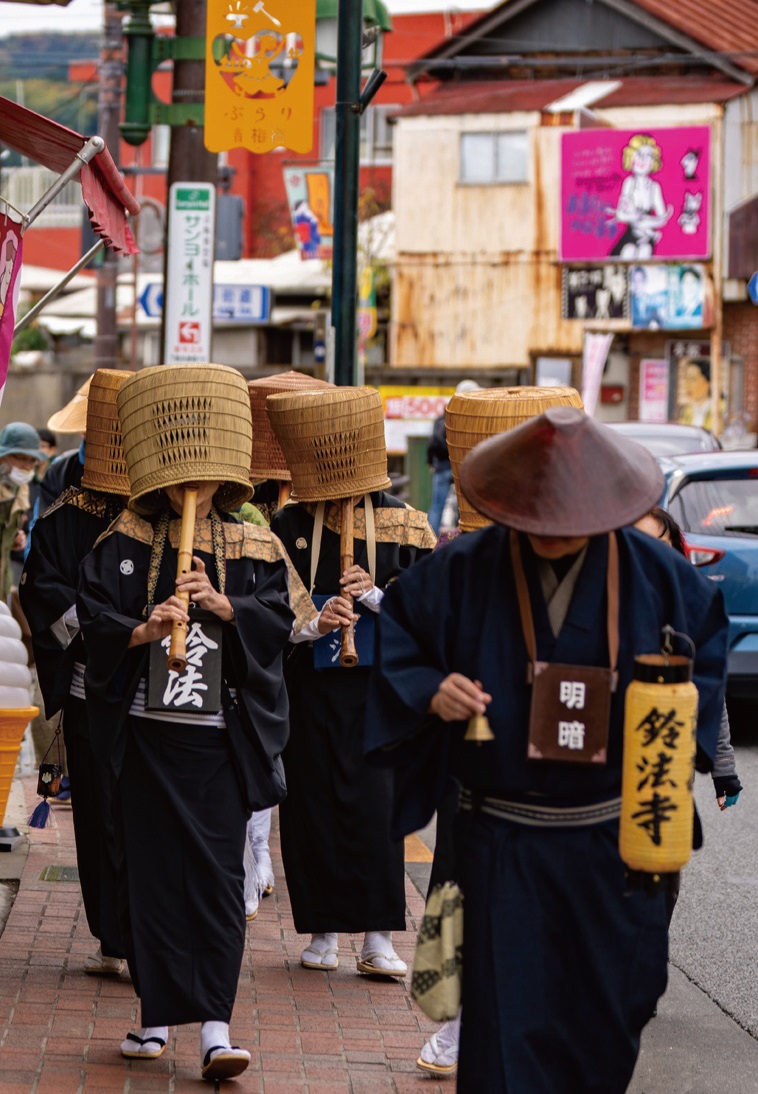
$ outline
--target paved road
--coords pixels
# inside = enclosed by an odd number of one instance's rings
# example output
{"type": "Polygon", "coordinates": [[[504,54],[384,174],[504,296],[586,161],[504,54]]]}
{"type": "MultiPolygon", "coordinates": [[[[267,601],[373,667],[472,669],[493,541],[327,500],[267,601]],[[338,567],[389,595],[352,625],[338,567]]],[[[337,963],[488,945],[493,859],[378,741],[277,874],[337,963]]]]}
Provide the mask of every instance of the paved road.
{"type": "Polygon", "coordinates": [[[717,807],[710,777],[697,776],[695,793],[705,832],[705,846],[694,855],[683,876],[682,890],[670,931],[671,958],[669,990],[659,1006],[659,1016],[649,1024],[643,1036],[643,1049],[629,1094],[751,1094],[758,1090],[758,952],[758,708],[734,730],[738,772],[745,788],[737,805],[721,814],[717,807]]]}

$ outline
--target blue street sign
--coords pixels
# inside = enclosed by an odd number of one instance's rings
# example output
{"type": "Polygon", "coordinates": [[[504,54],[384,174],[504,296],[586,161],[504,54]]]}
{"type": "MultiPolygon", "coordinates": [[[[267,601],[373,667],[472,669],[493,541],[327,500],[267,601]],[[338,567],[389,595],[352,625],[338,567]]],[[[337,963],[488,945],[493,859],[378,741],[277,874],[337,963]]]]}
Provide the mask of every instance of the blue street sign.
{"type": "Polygon", "coordinates": [[[256,285],[232,284],[215,284],[214,288],[213,305],[213,319],[244,323],[265,323],[270,319],[271,309],[271,290],[267,287],[256,285]]]}
{"type": "Polygon", "coordinates": [[[148,317],[153,318],[158,318],[162,315],[163,309],[163,286],[158,281],[147,285],[138,299],[141,306],[148,317]]]}
{"type": "Polygon", "coordinates": [[[747,292],[750,299],[754,305],[758,305],[758,272],[755,272],[748,281],[747,288],[747,292]]]}

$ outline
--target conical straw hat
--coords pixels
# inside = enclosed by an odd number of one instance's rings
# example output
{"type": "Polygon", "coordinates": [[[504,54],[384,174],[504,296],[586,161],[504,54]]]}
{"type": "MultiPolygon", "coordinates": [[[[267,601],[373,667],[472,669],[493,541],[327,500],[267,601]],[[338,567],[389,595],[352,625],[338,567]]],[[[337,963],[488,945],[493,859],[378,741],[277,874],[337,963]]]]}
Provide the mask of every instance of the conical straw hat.
{"type": "Polygon", "coordinates": [[[581,397],[575,389],[568,387],[530,387],[524,386],[481,389],[453,395],[446,409],[446,435],[459,511],[459,526],[462,531],[473,531],[487,525],[491,522],[473,507],[460,489],[459,471],[462,460],[473,447],[485,439],[513,428],[555,406],[583,407],[581,397]]]}
{"type": "Polygon", "coordinates": [[[90,376],[81,386],[71,400],[62,408],[53,414],[47,421],[47,428],[56,433],[84,433],[86,429],[87,399],[92,377],[90,376]]]}
{"type": "Polygon", "coordinates": [[[250,476],[253,483],[269,480],[290,481],[292,477],[280,445],[272,429],[266,410],[266,401],[269,395],[330,388],[335,385],[293,370],[287,372],[253,380],[248,383],[253,430],[253,446],[250,476]]]}
{"type": "Polygon", "coordinates": [[[466,456],[460,468],[461,489],[472,505],[496,522],[522,532],[539,536],[572,538],[598,535],[632,524],[652,508],[661,497],[666,481],[656,460],[648,450],[573,406],[553,406],[538,416],[528,419],[516,428],[483,441],[466,456]]]}
{"type": "Polygon", "coordinates": [[[130,492],[130,483],[123,448],[120,422],[117,409],[117,394],[123,384],[132,374],[124,370],[98,369],[91,379],[87,401],[85,464],[81,482],[84,488],[116,494],[126,497],[130,492]]]}
{"type": "Polygon", "coordinates": [[[118,393],[117,404],[122,427],[124,451],[131,483],[130,507],[145,514],[154,511],[161,503],[157,492],[168,486],[219,480],[222,484],[213,499],[218,508],[233,510],[252,496],[249,476],[252,436],[250,405],[246,382],[238,370],[217,364],[198,365],[163,365],[146,368],[128,378],[118,393]]]}
{"type": "Polygon", "coordinates": [[[267,400],[267,413],[292,475],[292,499],[299,501],[324,501],[356,496],[386,488],[391,485],[387,470],[383,409],[380,392],[370,387],[332,387],[318,391],[271,395],[267,400]]]}

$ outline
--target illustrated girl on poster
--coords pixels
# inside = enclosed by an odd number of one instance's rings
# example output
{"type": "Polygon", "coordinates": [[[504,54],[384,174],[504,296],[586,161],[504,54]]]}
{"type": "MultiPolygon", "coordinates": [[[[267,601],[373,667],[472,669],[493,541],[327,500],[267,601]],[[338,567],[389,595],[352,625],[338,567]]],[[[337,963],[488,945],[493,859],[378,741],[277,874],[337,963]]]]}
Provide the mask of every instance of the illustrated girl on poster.
{"type": "Polygon", "coordinates": [[[616,241],[609,254],[623,258],[635,260],[649,258],[654,254],[655,246],[661,238],[661,229],[667,224],[673,213],[673,206],[665,204],[661,185],[650,176],[661,169],[661,151],[654,138],[645,134],[635,134],[623,150],[622,167],[631,174],[624,179],[616,209],[610,211],[613,219],[626,226],[625,231],[616,241]]]}

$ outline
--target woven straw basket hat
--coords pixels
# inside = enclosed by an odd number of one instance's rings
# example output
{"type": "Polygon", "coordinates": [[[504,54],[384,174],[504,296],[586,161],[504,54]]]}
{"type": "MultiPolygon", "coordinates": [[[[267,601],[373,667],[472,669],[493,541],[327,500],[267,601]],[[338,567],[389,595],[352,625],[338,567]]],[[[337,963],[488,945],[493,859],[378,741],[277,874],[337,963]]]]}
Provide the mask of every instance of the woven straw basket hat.
{"type": "Polygon", "coordinates": [[[47,428],[56,433],[84,433],[86,428],[87,408],[87,399],[92,377],[89,377],[81,386],[71,400],[63,407],[52,415],[47,422],[47,428]]]}
{"type": "Polygon", "coordinates": [[[130,508],[143,513],[153,512],[160,504],[158,491],[168,486],[217,480],[223,483],[214,496],[214,502],[220,509],[233,510],[253,495],[249,475],[252,437],[249,397],[245,380],[237,370],[218,364],[197,365],[163,365],[146,368],[128,378],[118,393],[118,411],[122,426],[123,445],[131,483],[130,508]]]}
{"type": "Polygon", "coordinates": [[[253,483],[269,480],[290,481],[292,477],[280,445],[272,429],[266,410],[266,401],[269,395],[332,388],[332,384],[293,370],[287,372],[253,380],[248,383],[253,430],[253,446],[250,476],[253,483]]]}
{"type": "Polygon", "coordinates": [[[463,532],[473,531],[492,523],[474,508],[463,494],[460,487],[459,471],[462,460],[473,447],[485,439],[513,428],[555,406],[570,406],[583,409],[581,397],[575,389],[568,387],[502,387],[476,390],[453,395],[446,409],[446,434],[451,465],[459,509],[459,527],[463,532]]]}
{"type": "Polygon", "coordinates": [[[84,488],[126,496],[130,494],[130,483],[123,448],[120,422],[117,409],[117,394],[124,382],[130,377],[131,373],[123,370],[98,369],[91,378],[87,400],[85,463],[81,483],[84,488]]]}
{"type": "Polygon", "coordinates": [[[292,475],[292,499],[299,501],[327,501],[360,495],[391,486],[388,476],[382,400],[379,391],[370,387],[332,387],[318,391],[272,395],[267,398],[267,413],[292,475]]]}

